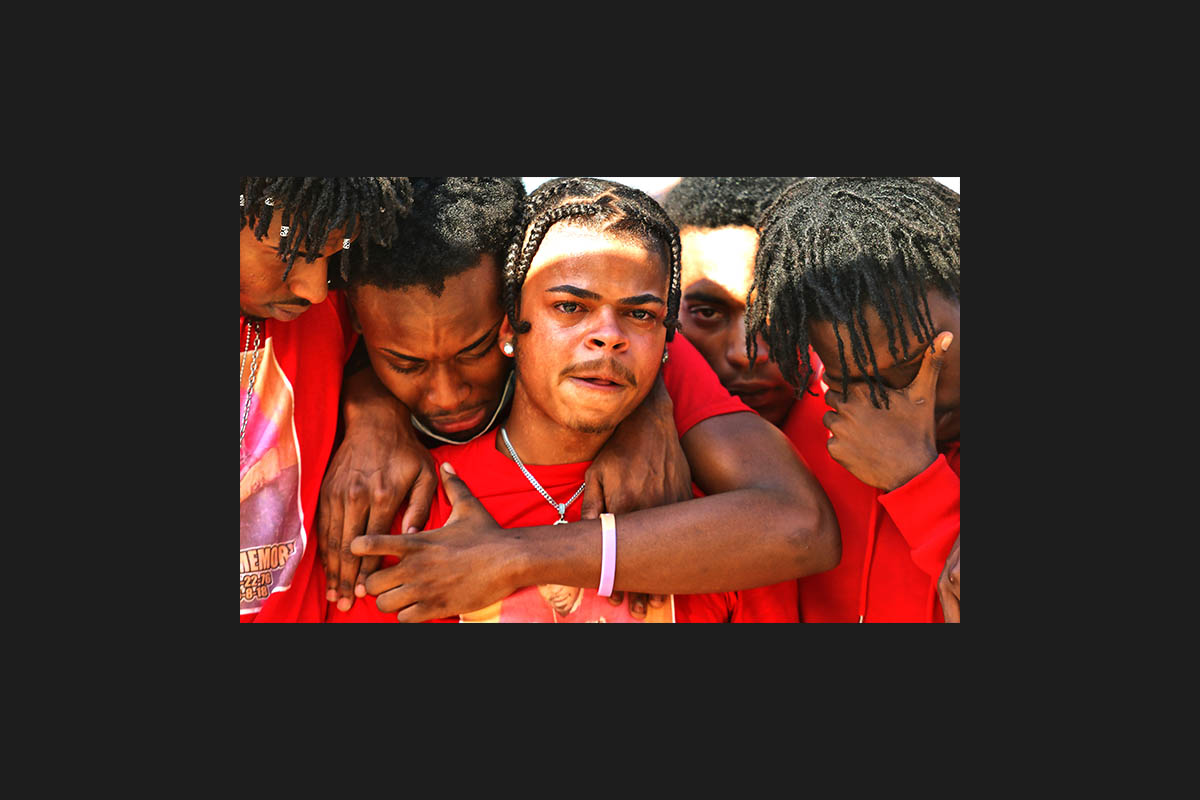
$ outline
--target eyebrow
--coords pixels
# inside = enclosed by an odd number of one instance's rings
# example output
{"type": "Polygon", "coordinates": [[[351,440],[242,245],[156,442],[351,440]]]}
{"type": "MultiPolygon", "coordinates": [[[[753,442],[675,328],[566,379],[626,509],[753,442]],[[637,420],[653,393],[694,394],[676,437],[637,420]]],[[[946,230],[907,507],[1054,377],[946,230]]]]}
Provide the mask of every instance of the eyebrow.
{"type": "MultiPolygon", "coordinates": [[[[454,355],[460,355],[473,350],[485,342],[503,321],[503,317],[499,321],[489,328],[483,335],[473,342],[460,350],[454,355]]],[[[388,348],[378,348],[383,352],[392,356],[403,360],[419,362],[424,362],[425,359],[420,358],[395,351],[388,348]]]]}
{"type": "MultiPolygon", "coordinates": [[[[601,295],[591,291],[570,285],[559,285],[546,289],[547,294],[557,292],[566,293],[583,299],[594,300],[601,300],[601,295]]],[[[621,298],[617,302],[622,305],[639,305],[649,303],[655,303],[666,306],[666,302],[659,297],[651,293],[621,298]]]]}
{"type": "Polygon", "coordinates": [[[706,292],[702,291],[690,291],[685,294],[683,298],[689,301],[697,300],[714,304],[727,304],[731,301],[729,296],[724,297],[706,292]]]}

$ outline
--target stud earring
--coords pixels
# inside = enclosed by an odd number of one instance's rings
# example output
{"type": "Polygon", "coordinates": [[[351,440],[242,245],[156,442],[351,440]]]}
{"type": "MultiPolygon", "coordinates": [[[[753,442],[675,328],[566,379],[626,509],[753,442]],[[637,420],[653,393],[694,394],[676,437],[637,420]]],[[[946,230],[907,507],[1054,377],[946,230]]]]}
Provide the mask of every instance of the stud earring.
{"type": "Polygon", "coordinates": [[[513,346],[511,342],[505,342],[502,346],[502,352],[507,356],[513,356],[514,352],[513,346]]]}

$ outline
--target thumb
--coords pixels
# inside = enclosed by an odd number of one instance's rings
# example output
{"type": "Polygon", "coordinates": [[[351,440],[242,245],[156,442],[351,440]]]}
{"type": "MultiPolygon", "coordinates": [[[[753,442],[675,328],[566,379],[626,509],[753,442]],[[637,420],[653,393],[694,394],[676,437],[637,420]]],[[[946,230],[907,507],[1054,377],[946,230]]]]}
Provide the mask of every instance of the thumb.
{"type": "Polygon", "coordinates": [[[938,377],[944,364],[946,351],[954,339],[954,335],[949,332],[943,332],[934,337],[930,347],[925,351],[920,369],[912,385],[918,395],[929,398],[934,396],[938,377]]]}
{"type": "Polygon", "coordinates": [[[598,519],[600,513],[604,511],[605,507],[602,482],[598,479],[588,478],[581,504],[581,520],[598,519]]]}
{"type": "Polygon", "coordinates": [[[444,462],[441,466],[441,480],[452,507],[452,511],[447,524],[456,519],[465,508],[477,502],[467,485],[458,476],[452,465],[448,462],[444,462]]]}

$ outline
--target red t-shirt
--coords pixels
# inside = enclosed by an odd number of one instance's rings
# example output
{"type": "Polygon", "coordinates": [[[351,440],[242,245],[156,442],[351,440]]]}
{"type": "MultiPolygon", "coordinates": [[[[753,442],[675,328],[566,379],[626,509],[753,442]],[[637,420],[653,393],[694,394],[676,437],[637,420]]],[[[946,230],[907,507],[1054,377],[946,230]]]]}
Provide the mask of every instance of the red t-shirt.
{"type": "MultiPolygon", "coordinates": [[[[465,445],[445,445],[432,450],[436,462],[451,461],[459,476],[502,528],[552,524],[558,514],[529,483],[515,463],[496,449],[497,430],[492,431],[465,445]]],[[[663,370],[664,383],[673,400],[676,425],[680,438],[696,423],[713,416],[749,410],[741,400],[728,394],[702,356],[680,335],[669,346],[670,357],[663,370]]],[[[787,616],[786,608],[791,608],[791,621],[796,621],[795,581],[749,591],[674,598],[675,621],[780,621],[787,616]]],[[[571,497],[582,482],[589,462],[558,465],[526,465],[545,490],[562,502],[571,497]]],[[[592,588],[585,588],[577,598],[578,608],[564,616],[547,615],[546,621],[568,622],[607,614],[606,621],[630,621],[624,607],[614,608],[592,588]]],[[[371,595],[357,601],[347,613],[330,606],[326,619],[331,622],[396,622],[396,614],[379,612],[371,595]]],[[[503,609],[520,608],[528,615],[540,604],[538,587],[526,587],[503,601],[503,609]]],[[[453,510],[443,486],[439,485],[426,529],[440,528],[453,510]]],[[[505,610],[490,606],[478,615],[492,620],[507,621],[505,610]]],[[[578,499],[565,510],[568,522],[580,520],[581,503],[578,499]]],[[[392,533],[398,536],[403,509],[397,516],[392,533]]],[[[396,558],[384,557],[383,567],[396,563],[396,558]]]]}
{"type": "MultiPolygon", "coordinates": [[[[330,291],[328,298],[291,322],[265,321],[264,341],[260,342],[254,394],[246,427],[241,468],[240,535],[241,588],[240,599],[241,622],[321,622],[325,615],[325,579],[312,529],[320,487],[335,436],[343,368],[357,337],[349,321],[345,298],[340,291],[330,291]]],[[[245,408],[253,351],[246,353],[240,410],[245,408]]],[[[241,319],[240,345],[246,347],[247,319],[241,319]]]]}
{"type": "Polygon", "coordinates": [[[892,492],[884,492],[861,482],[829,455],[826,444],[830,434],[821,421],[828,408],[824,400],[823,368],[818,369],[809,385],[819,396],[802,392],[781,427],[824,489],[836,513],[842,535],[842,561],[831,570],[799,579],[800,613],[804,622],[858,622],[861,615],[864,622],[944,622],[936,585],[960,530],[959,441],[939,447],[939,457],[926,470],[892,492]]]}

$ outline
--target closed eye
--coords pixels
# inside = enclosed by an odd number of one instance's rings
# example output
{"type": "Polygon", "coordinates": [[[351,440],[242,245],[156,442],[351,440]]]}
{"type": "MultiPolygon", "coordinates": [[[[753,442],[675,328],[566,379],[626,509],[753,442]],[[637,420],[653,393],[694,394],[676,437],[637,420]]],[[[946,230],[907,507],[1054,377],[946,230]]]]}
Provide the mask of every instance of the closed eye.
{"type": "Polygon", "coordinates": [[[403,374],[412,374],[421,370],[424,366],[424,362],[415,362],[405,365],[390,361],[384,361],[389,369],[395,372],[403,374]]]}

